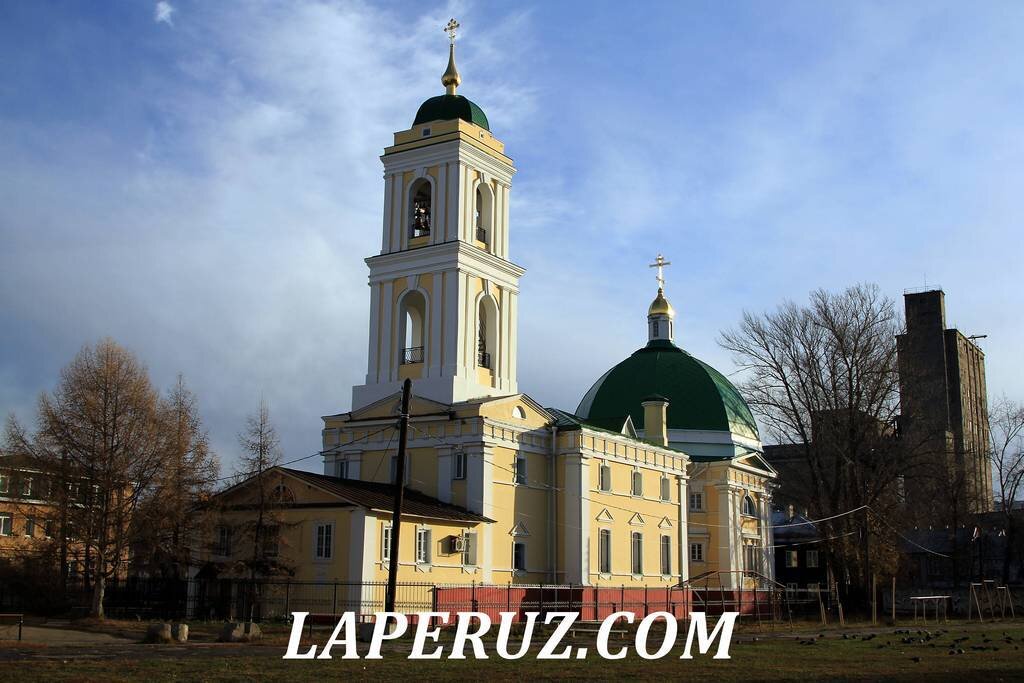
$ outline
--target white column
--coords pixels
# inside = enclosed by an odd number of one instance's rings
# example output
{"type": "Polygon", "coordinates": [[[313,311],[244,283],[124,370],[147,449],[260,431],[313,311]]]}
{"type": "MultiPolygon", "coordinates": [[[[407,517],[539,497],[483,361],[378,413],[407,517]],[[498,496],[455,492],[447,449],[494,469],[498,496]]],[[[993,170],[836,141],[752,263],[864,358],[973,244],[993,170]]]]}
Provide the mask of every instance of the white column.
{"type": "Polygon", "coordinates": [[[385,383],[393,380],[396,373],[394,366],[394,359],[395,351],[392,347],[392,340],[394,336],[393,327],[393,321],[394,317],[392,309],[393,289],[393,283],[388,281],[381,284],[381,295],[383,299],[381,318],[378,325],[380,340],[380,353],[377,377],[377,383],[385,383]]]}
{"type": "Polygon", "coordinates": [[[496,389],[500,392],[508,391],[510,348],[510,321],[511,295],[508,289],[501,290],[499,318],[498,342],[496,352],[496,362],[493,367],[496,377],[496,389]]]}
{"type": "Polygon", "coordinates": [[[590,534],[590,512],[588,496],[589,488],[589,459],[581,454],[568,454],[564,459],[565,477],[565,581],[570,583],[590,585],[590,554],[589,550],[590,534]]]}
{"type": "Polygon", "coordinates": [[[366,379],[366,384],[377,383],[379,376],[379,363],[380,329],[380,316],[381,288],[379,283],[370,284],[370,306],[368,364],[366,379]]]}
{"type": "MultiPolygon", "coordinates": [[[[493,459],[493,450],[488,447],[479,447],[466,450],[467,467],[466,484],[467,496],[466,507],[472,511],[492,519],[498,518],[493,507],[494,474],[493,459]]],[[[477,559],[484,558],[481,566],[483,583],[492,581],[494,563],[493,554],[494,533],[493,524],[483,524],[480,529],[480,554],[477,559]]]]}
{"type": "Polygon", "coordinates": [[[436,181],[435,204],[434,210],[435,214],[435,223],[431,232],[431,243],[440,243],[446,241],[447,237],[447,223],[445,214],[446,204],[446,197],[448,192],[447,185],[447,163],[441,163],[438,168],[438,176],[436,181]]]}
{"type": "Polygon", "coordinates": [[[447,192],[445,229],[446,241],[454,241],[458,239],[459,234],[458,230],[459,224],[458,212],[459,208],[458,199],[460,195],[461,177],[461,165],[457,162],[450,164],[447,170],[446,180],[448,192],[447,192]]]}
{"type": "Polygon", "coordinates": [[[459,327],[460,309],[462,302],[464,275],[456,270],[445,271],[444,284],[444,348],[442,366],[442,376],[453,378],[457,373],[461,347],[461,339],[459,327]]]}
{"type": "Polygon", "coordinates": [[[687,477],[677,474],[678,508],[678,526],[677,530],[679,578],[681,583],[687,581],[689,577],[688,565],[689,561],[688,524],[688,510],[687,477]]]}
{"type": "Polygon", "coordinates": [[[771,524],[771,516],[770,495],[766,492],[759,497],[759,511],[761,522],[760,532],[762,547],[763,560],[764,565],[763,569],[763,573],[770,578],[774,580],[774,553],[771,524]]]}
{"type": "Polygon", "coordinates": [[[387,174],[385,177],[384,200],[384,206],[382,232],[382,253],[389,253],[392,249],[392,206],[393,202],[392,195],[394,188],[394,174],[387,174]]]}
{"type": "Polygon", "coordinates": [[[518,294],[509,289],[509,320],[506,345],[509,357],[508,372],[506,376],[506,390],[511,393],[517,393],[517,329],[518,307],[518,294]]]}
{"type": "Polygon", "coordinates": [[[428,344],[428,356],[425,360],[427,364],[425,376],[429,378],[441,376],[442,338],[442,333],[445,307],[443,281],[446,274],[442,271],[433,273],[433,285],[429,309],[430,323],[430,340],[428,344]]]}
{"type": "Polygon", "coordinates": [[[502,204],[502,252],[500,256],[505,259],[509,259],[509,200],[510,186],[499,184],[500,191],[503,197],[502,204]]]}
{"type": "MultiPolygon", "coordinates": [[[[717,553],[718,557],[719,571],[728,572],[739,569],[735,560],[738,550],[736,546],[739,540],[737,530],[738,521],[736,493],[730,484],[719,484],[715,486],[718,497],[719,517],[717,534],[718,542],[717,553]]],[[[725,588],[734,588],[738,583],[736,574],[722,574],[722,583],[725,588]]]]}
{"type": "Polygon", "coordinates": [[[404,195],[404,174],[398,172],[394,177],[394,181],[392,193],[391,232],[392,230],[391,251],[398,251],[406,248],[406,242],[407,228],[406,224],[407,218],[403,203],[404,195]]]}

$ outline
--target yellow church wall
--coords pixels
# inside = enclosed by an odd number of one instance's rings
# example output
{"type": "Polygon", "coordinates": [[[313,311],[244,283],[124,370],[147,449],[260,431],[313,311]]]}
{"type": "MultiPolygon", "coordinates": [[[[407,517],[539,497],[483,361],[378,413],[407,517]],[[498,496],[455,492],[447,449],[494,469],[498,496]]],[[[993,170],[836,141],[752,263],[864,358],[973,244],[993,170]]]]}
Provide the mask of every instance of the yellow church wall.
{"type": "MultiPolygon", "coordinates": [[[[479,545],[477,552],[477,565],[464,565],[462,553],[452,553],[448,538],[455,536],[461,536],[466,532],[476,532],[479,544],[482,538],[483,524],[413,518],[403,519],[399,542],[399,582],[463,583],[478,579],[482,558],[479,545]],[[426,529],[430,531],[430,562],[418,564],[416,557],[417,529],[426,529]]],[[[383,536],[385,528],[391,528],[392,517],[382,513],[371,513],[373,536],[370,540],[372,573],[366,580],[385,582],[388,578],[388,565],[383,552],[383,536]]]]}
{"type": "Polygon", "coordinates": [[[491,549],[492,578],[494,582],[537,583],[548,580],[548,532],[547,515],[549,479],[548,472],[549,458],[543,454],[527,452],[507,447],[494,447],[491,452],[493,467],[492,517],[497,521],[492,530],[491,549]],[[513,571],[513,545],[516,541],[524,543],[526,550],[526,571],[513,571]],[[515,462],[518,455],[525,455],[527,463],[527,484],[514,483],[515,462]]]}
{"type": "MultiPolygon", "coordinates": [[[[661,472],[598,456],[590,459],[590,488],[589,492],[591,525],[589,544],[590,554],[590,581],[596,585],[661,585],[678,581],[678,509],[674,501],[678,500],[678,485],[674,475],[669,475],[670,502],[660,500],[661,472]],[[603,528],[611,533],[611,573],[600,573],[600,532],[603,528]],[[632,532],[642,533],[643,575],[632,574],[632,532]],[[662,535],[669,537],[672,551],[671,574],[666,576],[661,575],[661,557],[660,544],[662,535]],[[608,466],[611,477],[611,491],[600,490],[600,473],[602,464],[608,466]],[[641,496],[631,495],[633,471],[640,471],[643,483],[641,496]]],[[[637,457],[637,448],[623,449],[623,456],[637,457]]]]}

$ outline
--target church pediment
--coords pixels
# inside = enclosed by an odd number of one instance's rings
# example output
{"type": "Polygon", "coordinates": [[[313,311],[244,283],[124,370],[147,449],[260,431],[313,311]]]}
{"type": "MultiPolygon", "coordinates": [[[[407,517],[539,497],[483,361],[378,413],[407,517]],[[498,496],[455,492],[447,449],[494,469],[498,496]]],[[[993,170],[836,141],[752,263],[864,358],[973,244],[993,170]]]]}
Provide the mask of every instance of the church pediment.
{"type": "Polygon", "coordinates": [[[659,522],[658,527],[660,529],[669,529],[673,528],[673,524],[668,517],[663,517],[661,521],[659,522]]]}
{"type": "MultiPolygon", "coordinates": [[[[348,417],[349,421],[393,418],[399,416],[401,404],[401,393],[397,392],[349,413],[348,417]]],[[[410,416],[448,412],[451,408],[449,405],[419,396],[414,395],[410,398],[410,416]]]]}
{"type": "Polygon", "coordinates": [[[621,428],[620,433],[634,439],[638,438],[631,416],[627,416],[621,428]]]}
{"type": "Polygon", "coordinates": [[[596,520],[599,522],[613,522],[614,518],[607,508],[605,508],[597,515],[596,520]]]}
{"type": "Polygon", "coordinates": [[[525,523],[521,522],[517,522],[512,528],[509,532],[509,535],[515,537],[527,537],[531,535],[525,523]]]}
{"type": "Polygon", "coordinates": [[[635,526],[641,526],[646,524],[645,520],[639,513],[635,513],[629,520],[629,524],[635,526]]]}
{"type": "Polygon", "coordinates": [[[750,453],[733,459],[733,463],[759,472],[766,476],[772,477],[777,475],[777,471],[767,463],[759,453],[750,453]]]}

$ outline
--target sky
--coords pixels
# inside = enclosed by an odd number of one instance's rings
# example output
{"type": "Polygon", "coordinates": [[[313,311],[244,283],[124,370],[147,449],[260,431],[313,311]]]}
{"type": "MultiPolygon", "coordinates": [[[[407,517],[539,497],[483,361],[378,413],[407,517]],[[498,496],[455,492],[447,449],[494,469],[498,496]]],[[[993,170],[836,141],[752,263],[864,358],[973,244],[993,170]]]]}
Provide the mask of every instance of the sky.
{"type": "Polygon", "coordinates": [[[379,156],[394,132],[408,128],[421,101],[443,91],[439,80],[448,59],[443,26],[452,15],[462,23],[458,45],[461,92],[480,105],[517,166],[511,197],[511,259],[528,270],[520,283],[519,388],[545,405],[573,410],[595,379],[646,341],[646,310],[657,288],[649,264],[661,252],[673,263],[665,272],[680,345],[730,375],[737,366],[716,340],[748,311],[769,312],[785,300],[806,301],[808,292],[873,281],[898,303],[907,287],[940,286],[946,291],[947,324],[984,338],[989,395],[1024,400],[1019,266],[1024,208],[1024,4],[1017,2],[642,2],[226,2],[124,0],[93,3],[36,0],[0,3],[0,411],[32,425],[39,393],[56,387],[60,371],[82,346],[108,336],[136,353],[162,390],[181,372],[196,395],[212,444],[230,472],[245,419],[265,399],[289,459],[317,453],[323,416],[348,410],[353,386],[365,378],[369,294],[364,257],[380,252],[383,181],[379,156]]]}

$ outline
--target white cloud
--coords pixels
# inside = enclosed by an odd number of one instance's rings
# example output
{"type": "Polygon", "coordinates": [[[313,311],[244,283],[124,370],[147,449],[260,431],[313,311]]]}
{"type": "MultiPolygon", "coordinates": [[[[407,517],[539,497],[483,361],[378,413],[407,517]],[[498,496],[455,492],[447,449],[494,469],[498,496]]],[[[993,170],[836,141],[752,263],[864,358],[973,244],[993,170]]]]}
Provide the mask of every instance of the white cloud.
{"type": "Polygon", "coordinates": [[[173,22],[172,15],[177,11],[170,3],[165,0],[161,0],[156,3],[154,13],[154,21],[158,23],[165,23],[173,27],[173,22]]]}

